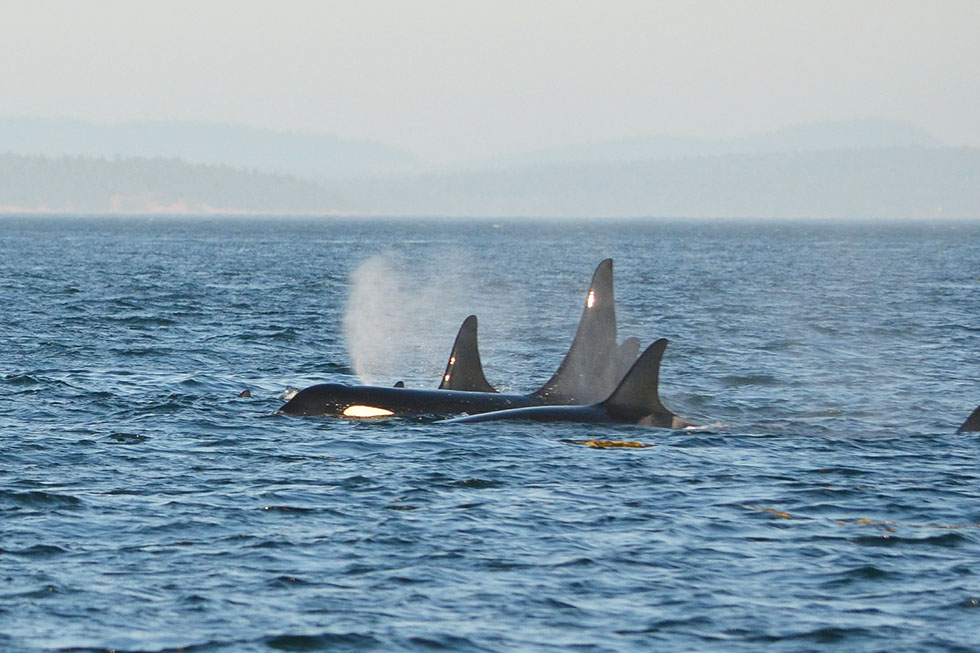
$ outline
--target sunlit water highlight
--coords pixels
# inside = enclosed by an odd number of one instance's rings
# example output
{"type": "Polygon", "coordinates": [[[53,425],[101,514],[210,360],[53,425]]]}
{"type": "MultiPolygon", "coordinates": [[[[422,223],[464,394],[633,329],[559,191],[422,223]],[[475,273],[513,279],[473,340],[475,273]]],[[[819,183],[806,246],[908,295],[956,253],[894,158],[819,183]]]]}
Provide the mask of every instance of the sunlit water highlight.
{"type": "Polygon", "coordinates": [[[954,430],[980,401],[980,224],[826,225],[638,222],[550,224],[514,222],[2,219],[0,234],[0,650],[591,650],[975,650],[980,647],[980,470],[977,437],[954,430]],[[628,426],[508,423],[445,425],[408,420],[301,419],[272,416],[285,389],[324,381],[356,382],[343,330],[355,269],[380,255],[392,289],[410,289],[414,273],[425,283],[418,306],[389,305],[394,324],[411,324],[412,334],[378,325],[371,363],[375,382],[435,388],[460,321],[477,312],[487,377],[502,390],[527,392],[549,378],[572,337],[592,271],[602,257],[614,257],[621,337],[669,338],[660,392],[669,408],[710,427],[681,433],[628,426]],[[600,448],[575,442],[637,442],[654,446],[600,448]],[[438,287],[440,265],[452,277],[438,287]]]}

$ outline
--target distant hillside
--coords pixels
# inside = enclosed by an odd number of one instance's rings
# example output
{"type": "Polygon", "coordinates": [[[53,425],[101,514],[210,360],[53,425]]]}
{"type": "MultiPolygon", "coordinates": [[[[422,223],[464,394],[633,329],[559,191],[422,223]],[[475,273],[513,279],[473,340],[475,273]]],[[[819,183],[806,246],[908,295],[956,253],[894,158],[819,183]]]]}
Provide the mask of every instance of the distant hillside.
{"type": "Polygon", "coordinates": [[[935,217],[980,218],[980,148],[900,148],[657,159],[624,163],[543,166],[454,174],[424,175],[314,183],[289,176],[242,171],[226,167],[194,165],[173,159],[109,159],[0,155],[0,212],[159,212],[182,213],[233,212],[266,213],[331,213],[393,215],[592,217],[775,217],[798,218],[920,218],[935,217]]]}
{"type": "Polygon", "coordinates": [[[823,122],[791,126],[769,132],[736,138],[720,139],[660,135],[644,136],[593,143],[551,148],[472,162],[469,169],[564,165],[579,163],[604,164],[680,158],[805,152],[906,147],[941,147],[941,143],[926,131],[913,124],[875,119],[823,122]]]}
{"type": "Polygon", "coordinates": [[[0,154],[0,212],[33,212],[100,213],[111,212],[134,213],[155,212],[178,213],[242,212],[285,213],[326,212],[345,205],[334,192],[292,177],[243,171],[224,167],[190,164],[174,159],[117,158],[112,160],[77,157],[49,157],[0,154]]]}
{"type": "Polygon", "coordinates": [[[268,173],[284,174],[316,181],[405,176],[426,173],[451,174],[455,172],[591,164],[600,165],[665,159],[901,147],[939,147],[943,145],[927,132],[912,124],[875,119],[811,123],[738,138],[721,139],[652,135],[545,149],[447,165],[437,169],[405,150],[371,141],[345,139],[330,134],[269,130],[229,124],[164,121],[109,124],[52,119],[0,118],[0,153],[56,157],[178,159],[193,164],[216,165],[268,173]]]}
{"type": "Polygon", "coordinates": [[[303,132],[287,132],[224,124],[175,122],[145,122],[114,124],[100,124],[70,120],[0,118],[0,153],[58,157],[67,155],[98,158],[131,157],[180,159],[189,163],[219,165],[258,171],[292,175],[312,179],[357,177],[400,174],[417,171],[420,165],[413,154],[396,148],[366,141],[349,140],[326,134],[303,132]]]}
{"type": "Polygon", "coordinates": [[[363,212],[386,214],[427,214],[465,216],[543,216],[566,217],[630,216],[699,217],[896,218],[945,216],[980,218],[980,148],[883,148],[879,149],[680,158],[623,163],[528,167],[508,170],[351,183],[343,187],[344,195],[363,212]]]}

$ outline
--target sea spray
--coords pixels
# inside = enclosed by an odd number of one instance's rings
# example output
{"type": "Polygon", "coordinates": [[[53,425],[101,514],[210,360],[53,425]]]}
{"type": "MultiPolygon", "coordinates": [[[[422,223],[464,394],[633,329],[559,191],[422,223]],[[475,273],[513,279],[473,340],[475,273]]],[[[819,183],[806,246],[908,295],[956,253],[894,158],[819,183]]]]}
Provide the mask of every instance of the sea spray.
{"type": "Polygon", "coordinates": [[[451,251],[435,250],[415,259],[391,250],[369,257],[356,266],[350,276],[350,291],[342,323],[352,368],[363,383],[386,385],[403,380],[413,387],[437,387],[458,329],[466,315],[475,314],[479,320],[479,347],[488,381],[502,392],[532,392],[553,374],[572,341],[588,282],[588,265],[582,267],[581,277],[558,272],[563,281],[544,283],[540,280],[556,271],[540,269],[536,262],[518,259],[502,265],[465,248],[451,251]]]}
{"type": "Polygon", "coordinates": [[[437,260],[428,259],[422,263],[410,261],[395,253],[388,252],[367,258],[351,274],[351,289],[343,321],[343,327],[354,371],[364,383],[385,384],[405,379],[416,385],[430,384],[435,387],[446,363],[456,331],[463,319],[479,305],[481,296],[478,280],[461,272],[465,267],[458,256],[446,255],[437,260]]]}

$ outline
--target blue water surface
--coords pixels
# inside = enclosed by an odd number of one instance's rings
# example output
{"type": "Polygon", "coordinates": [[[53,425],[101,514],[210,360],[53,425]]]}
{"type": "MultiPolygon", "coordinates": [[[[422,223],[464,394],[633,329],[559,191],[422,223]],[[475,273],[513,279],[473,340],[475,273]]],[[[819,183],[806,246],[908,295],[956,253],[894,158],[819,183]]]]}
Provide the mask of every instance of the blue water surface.
{"type": "Polygon", "coordinates": [[[814,224],[810,223],[623,221],[610,222],[78,217],[0,219],[0,651],[330,651],[980,650],[980,474],[978,437],[954,432],[980,401],[980,224],[973,222],[814,224]],[[605,256],[614,258],[620,335],[670,339],[661,374],[661,396],[671,410],[706,426],[689,432],[631,426],[521,423],[440,424],[414,419],[360,421],[274,416],[287,388],[328,381],[436,386],[459,322],[476,312],[487,377],[504,391],[529,392],[549,378],[570,343],[593,269],[605,256]],[[647,448],[594,449],[570,440],[641,441],[647,448]]]}

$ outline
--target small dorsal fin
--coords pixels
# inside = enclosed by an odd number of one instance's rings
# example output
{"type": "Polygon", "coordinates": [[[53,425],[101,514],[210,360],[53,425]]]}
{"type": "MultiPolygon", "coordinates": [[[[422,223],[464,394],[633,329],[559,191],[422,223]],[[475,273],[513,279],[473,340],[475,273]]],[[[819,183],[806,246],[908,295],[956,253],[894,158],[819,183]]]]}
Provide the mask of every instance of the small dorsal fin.
{"type": "Polygon", "coordinates": [[[551,403],[588,404],[603,400],[616,385],[617,377],[617,336],[612,259],[605,259],[596,267],[586,299],[585,305],[571,346],[555,373],[533,396],[551,403]]]}
{"type": "Polygon", "coordinates": [[[448,390],[497,393],[485,378],[478,348],[477,339],[477,319],[475,315],[470,315],[464,321],[459,330],[444,373],[438,389],[448,390]]]}
{"type": "Polygon", "coordinates": [[[980,406],[978,406],[957,431],[957,433],[972,432],[980,432],[980,406]]]}
{"type": "Polygon", "coordinates": [[[625,421],[638,421],[648,415],[668,415],[673,417],[672,413],[663,406],[659,397],[659,373],[663,354],[668,343],[667,339],[659,339],[648,347],[639,357],[615,390],[602,404],[609,414],[625,421]]]}

